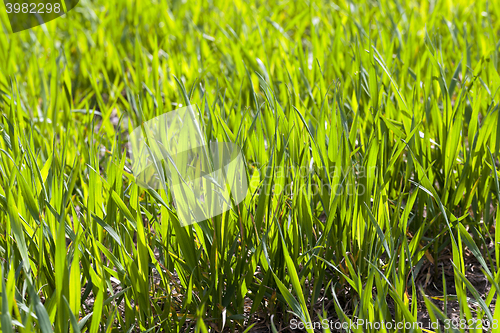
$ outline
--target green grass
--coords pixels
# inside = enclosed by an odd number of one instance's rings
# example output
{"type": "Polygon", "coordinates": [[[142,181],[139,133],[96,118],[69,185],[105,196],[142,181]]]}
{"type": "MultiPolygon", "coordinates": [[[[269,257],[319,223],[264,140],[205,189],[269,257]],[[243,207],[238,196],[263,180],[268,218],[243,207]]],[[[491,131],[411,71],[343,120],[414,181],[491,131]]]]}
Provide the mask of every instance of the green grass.
{"type": "Polygon", "coordinates": [[[444,322],[453,301],[461,319],[500,320],[500,306],[495,306],[500,282],[500,231],[494,227],[499,214],[500,190],[497,167],[500,149],[499,58],[500,5],[482,0],[469,4],[465,1],[422,2],[372,1],[331,3],[307,1],[166,1],[82,0],[72,12],[43,26],[10,35],[6,15],[0,4],[2,31],[0,38],[0,192],[1,332],[206,332],[251,330],[266,326],[274,332],[287,327],[293,318],[305,322],[327,318],[347,323],[351,320],[413,322],[425,313],[444,322]],[[140,123],[189,103],[195,104],[206,129],[206,139],[237,142],[244,153],[250,190],[245,200],[232,210],[198,224],[181,228],[170,191],[139,188],[130,170],[128,136],[140,123]],[[492,288],[483,293],[469,278],[472,257],[492,288]],[[442,297],[427,295],[433,283],[442,297]]]}

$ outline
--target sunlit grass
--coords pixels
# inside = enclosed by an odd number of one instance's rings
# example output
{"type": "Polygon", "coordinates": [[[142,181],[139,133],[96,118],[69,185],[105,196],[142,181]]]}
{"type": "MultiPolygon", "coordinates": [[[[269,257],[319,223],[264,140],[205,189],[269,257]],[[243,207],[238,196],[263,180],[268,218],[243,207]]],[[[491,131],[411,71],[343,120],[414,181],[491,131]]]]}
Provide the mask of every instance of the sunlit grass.
{"type": "Polygon", "coordinates": [[[500,230],[496,231],[500,193],[497,167],[500,148],[498,49],[500,7],[493,2],[371,2],[218,1],[180,2],[111,0],[90,2],[82,0],[74,10],[47,25],[10,35],[4,11],[0,15],[4,33],[0,36],[0,190],[1,332],[131,332],[240,331],[266,328],[275,331],[288,327],[293,318],[305,323],[323,318],[346,323],[352,320],[408,322],[419,321],[423,314],[445,323],[453,303],[458,316],[471,323],[478,318],[490,323],[500,319],[500,307],[495,306],[500,278],[500,230]],[[170,191],[145,189],[135,184],[130,162],[129,134],[143,122],[189,103],[196,105],[208,139],[238,143],[245,157],[250,192],[242,203],[219,216],[182,228],[170,191]],[[489,280],[487,293],[468,280],[471,259],[482,269],[480,276],[489,280]],[[429,295],[428,288],[439,291],[441,296],[429,295]]]}

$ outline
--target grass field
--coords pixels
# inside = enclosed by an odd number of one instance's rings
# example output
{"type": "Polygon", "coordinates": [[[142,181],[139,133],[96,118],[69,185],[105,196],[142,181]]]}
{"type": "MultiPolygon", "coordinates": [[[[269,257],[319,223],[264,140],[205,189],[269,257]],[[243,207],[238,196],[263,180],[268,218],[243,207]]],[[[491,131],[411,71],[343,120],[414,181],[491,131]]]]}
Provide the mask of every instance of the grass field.
{"type": "Polygon", "coordinates": [[[493,1],[365,1],[355,2],[283,1],[179,1],[83,0],[68,14],[42,26],[12,34],[4,7],[0,3],[0,136],[0,312],[1,332],[291,332],[336,332],[344,324],[352,332],[394,332],[495,331],[500,325],[500,306],[496,306],[500,282],[500,232],[495,223],[500,216],[499,154],[500,150],[499,66],[500,6],[493,1]],[[243,153],[249,190],[244,200],[225,213],[196,224],[181,226],[169,186],[158,189],[139,187],[131,171],[129,134],[144,122],[191,103],[204,126],[204,139],[237,143],[243,153]],[[395,323],[379,328],[353,324],[361,321],[395,323]]]}

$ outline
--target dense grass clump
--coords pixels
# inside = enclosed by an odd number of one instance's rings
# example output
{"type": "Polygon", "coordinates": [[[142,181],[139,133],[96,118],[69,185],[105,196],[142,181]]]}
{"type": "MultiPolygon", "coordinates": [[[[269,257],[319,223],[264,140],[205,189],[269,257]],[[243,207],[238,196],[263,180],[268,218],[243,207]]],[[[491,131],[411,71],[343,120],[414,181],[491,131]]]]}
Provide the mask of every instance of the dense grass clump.
{"type": "Polygon", "coordinates": [[[386,332],[434,331],[451,330],[480,332],[500,326],[500,306],[495,306],[500,287],[500,230],[496,230],[500,198],[498,167],[500,153],[499,60],[500,6],[491,1],[417,1],[176,1],[82,0],[70,13],[45,25],[11,35],[6,14],[0,4],[0,135],[0,312],[2,332],[199,332],[288,331],[302,327],[307,331],[335,331],[344,324],[354,332],[383,331],[380,327],[350,325],[356,321],[402,323],[402,329],[386,325],[386,332]],[[146,120],[192,103],[205,129],[206,140],[232,141],[242,148],[249,185],[247,198],[231,210],[198,224],[181,227],[170,190],[138,187],[131,170],[129,134],[146,120]]]}

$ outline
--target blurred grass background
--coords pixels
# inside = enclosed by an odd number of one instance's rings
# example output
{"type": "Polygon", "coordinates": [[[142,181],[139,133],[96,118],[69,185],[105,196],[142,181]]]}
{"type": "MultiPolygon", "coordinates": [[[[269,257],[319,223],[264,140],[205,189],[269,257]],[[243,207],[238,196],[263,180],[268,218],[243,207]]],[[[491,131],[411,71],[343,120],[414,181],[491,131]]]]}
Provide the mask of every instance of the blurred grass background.
{"type": "MultiPolygon", "coordinates": [[[[0,190],[1,332],[151,332],[288,331],[292,318],[307,323],[324,319],[342,323],[354,320],[410,322],[454,318],[470,324],[479,319],[493,328],[500,318],[500,307],[495,307],[499,280],[500,232],[495,229],[500,193],[497,168],[500,143],[498,96],[499,6],[487,1],[406,1],[321,2],[317,1],[81,1],[74,10],[48,24],[12,35],[5,11],[0,10],[3,33],[0,38],[0,190]],[[245,200],[231,211],[198,224],[181,228],[170,191],[138,188],[130,171],[128,134],[143,122],[189,103],[195,104],[206,129],[206,139],[236,142],[244,152],[251,191],[245,200]]],[[[353,331],[371,331],[360,326],[353,331]]]]}

